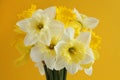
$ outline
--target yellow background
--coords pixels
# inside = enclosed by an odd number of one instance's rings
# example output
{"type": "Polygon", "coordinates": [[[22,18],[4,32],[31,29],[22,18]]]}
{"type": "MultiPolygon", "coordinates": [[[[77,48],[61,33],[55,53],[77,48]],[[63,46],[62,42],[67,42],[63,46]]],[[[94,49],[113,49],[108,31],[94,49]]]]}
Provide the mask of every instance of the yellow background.
{"type": "Polygon", "coordinates": [[[83,71],[78,73],[74,75],[70,75],[69,73],[67,80],[120,80],[120,0],[0,0],[0,80],[45,80],[45,76],[41,76],[38,71],[38,69],[34,67],[34,62],[33,64],[30,60],[26,65],[20,67],[16,67],[14,64],[14,60],[20,56],[20,55],[14,47],[11,47],[11,42],[14,41],[15,36],[15,32],[13,31],[14,27],[15,24],[18,19],[17,16],[17,14],[29,8],[30,8],[31,4],[35,4],[39,7],[37,8],[46,8],[53,5],[61,5],[65,6],[69,8],[76,8],[82,13],[86,14],[86,15],[95,17],[99,19],[100,20],[100,24],[99,25],[95,30],[96,33],[102,37],[102,41],[100,53],[100,59],[96,61],[96,62],[93,67],[93,74],[94,75],[90,76],[85,75],[83,71]]]}

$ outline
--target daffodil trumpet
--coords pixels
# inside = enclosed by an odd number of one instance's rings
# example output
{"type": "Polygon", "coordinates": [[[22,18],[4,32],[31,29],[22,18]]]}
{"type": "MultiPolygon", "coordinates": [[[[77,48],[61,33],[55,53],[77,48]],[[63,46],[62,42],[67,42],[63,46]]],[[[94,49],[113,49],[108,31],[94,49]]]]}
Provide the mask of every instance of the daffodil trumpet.
{"type": "Polygon", "coordinates": [[[41,75],[46,75],[46,79],[49,80],[66,80],[67,71],[68,73],[74,74],[79,71],[84,70],[85,73],[90,76],[92,73],[92,67],[95,61],[98,57],[98,53],[99,46],[101,39],[99,36],[94,33],[93,29],[98,25],[99,21],[98,19],[91,17],[85,16],[87,15],[82,14],[76,9],[69,9],[65,7],[58,7],[54,6],[44,9],[39,9],[37,10],[35,5],[32,5],[31,9],[28,9],[28,11],[26,11],[19,15],[19,17],[23,17],[24,18],[16,23],[17,27],[15,30],[19,35],[17,38],[16,47],[22,55],[19,59],[17,59],[16,63],[21,63],[26,62],[27,59],[29,55],[30,56],[29,58],[34,62],[36,67],[38,68],[41,75]]]}

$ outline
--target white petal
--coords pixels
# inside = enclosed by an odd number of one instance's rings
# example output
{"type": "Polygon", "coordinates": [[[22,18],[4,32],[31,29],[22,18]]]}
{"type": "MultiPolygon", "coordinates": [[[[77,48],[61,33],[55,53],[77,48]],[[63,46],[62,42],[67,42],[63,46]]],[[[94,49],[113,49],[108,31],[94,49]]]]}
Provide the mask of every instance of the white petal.
{"type": "MultiPolygon", "coordinates": [[[[49,69],[53,70],[55,65],[55,56],[47,56],[47,58],[45,58],[45,63],[49,69]]],[[[49,52],[49,54],[50,54],[50,53],[49,52]]]]}
{"type": "Polygon", "coordinates": [[[67,63],[66,63],[64,58],[60,55],[59,56],[58,55],[56,59],[55,68],[56,70],[60,70],[64,68],[65,67],[67,63]]]}
{"type": "Polygon", "coordinates": [[[42,29],[40,34],[39,37],[39,42],[42,42],[43,44],[50,45],[51,37],[52,37],[48,29],[42,29]]]}
{"type": "Polygon", "coordinates": [[[90,76],[92,75],[92,67],[91,67],[87,69],[85,69],[85,73],[90,76]]]}
{"type": "Polygon", "coordinates": [[[85,56],[85,59],[84,57],[83,61],[80,62],[80,64],[88,64],[92,62],[93,64],[94,62],[94,54],[92,50],[93,49],[88,48],[90,49],[87,49],[85,56]]]}
{"type": "Polygon", "coordinates": [[[61,51],[66,44],[67,43],[63,41],[59,41],[56,45],[55,48],[56,54],[61,54],[61,51]]]}
{"type": "Polygon", "coordinates": [[[71,40],[74,36],[74,29],[72,28],[67,28],[66,30],[66,34],[70,37],[71,40]]]}
{"type": "Polygon", "coordinates": [[[78,11],[78,10],[74,8],[73,12],[75,13],[78,20],[78,21],[82,22],[83,20],[81,15],[78,11]]]}
{"type": "Polygon", "coordinates": [[[31,50],[30,56],[32,60],[32,61],[37,62],[41,62],[42,61],[44,57],[42,52],[40,48],[40,47],[35,46],[35,48],[34,46],[31,50]]]}
{"type": "Polygon", "coordinates": [[[33,16],[39,14],[43,14],[43,10],[41,9],[36,10],[33,14],[33,16]]]}
{"type": "Polygon", "coordinates": [[[33,33],[35,32],[32,32],[30,33],[25,36],[24,43],[27,47],[28,46],[35,44],[37,42],[37,38],[35,34],[33,33]]]}
{"type": "Polygon", "coordinates": [[[67,28],[64,33],[62,40],[66,41],[67,42],[73,38],[74,38],[74,29],[72,28],[67,28]]]}
{"type": "Polygon", "coordinates": [[[40,9],[36,11],[32,16],[32,17],[36,22],[37,24],[42,23],[44,24],[44,27],[49,25],[50,21],[49,16],[45,15],[44,11],[40,9]]]}
{"type": "Polygon", "coordinates": [[[32,18],[36,19],[38,22],[40,20],[42,15],[43,15],[43,10],[39,9],[33,13],[32,18]]]}
{"type": "Polygon", "coordinates": [[[66,66],[67,71],[71,73],[71,74],[75,74],[79,69],[79,65],[77,64],[73,64],[75,63],[71,64],[70,64],[66,66]]]}
{"type": "Polygon", "coordinates": [[[51,19],[55,18],[56,12],[56,7],[50,7],[44,10],[44,14],[46,15],[51,19]]]}
{"type": "Polygon", "coordinates": [[[44,67],[42,63],[43,62],[39,62],[38,64],[37,62],[35,66],[38,67],[40,74],[43,75],[45,74],[44,67]]]}
{"type": "Polygon", "coordinates": [[[87,17],[89,18],[85,18],[83,22],[84,25],[88,28],[92,29],[96,27],[98,25],[99,21],[98,19],[91,17],[87,17]]]}
{"type": "Polygon", "coordinates": [[[51,23],[50,30],[51,33],[54,37],[54,35],[59,37],[63,35],[62,34],[64,33],[64,27],[63,23],[62,23],[58,21],[53,20],[51,23]]]}
{"type": "Polygon", "coordinates": [[[40,9],[38,10],[32,15],[32,19],[34,19],[38,25],[40,22],[41,22],[45,24],[46,26],[46,24],[49,20],[48,16],[45,15],[43,11],[43,10],[40,9]]]}
{"type": "Polygon", "coordinates": [[[89,46],[91,39],[91,33],[89,32],[81,32],[79,36],[76,38],[79,40],[87,46],[89,46]]]}
{"type": "Polygon", "coordinates": [[[16,25],[20,27],[20,29],[24,31],[25,32],[27,32],[27,29],[31,26],[30,19],[26,19],[22,20],[16,23],[16,25]]]}

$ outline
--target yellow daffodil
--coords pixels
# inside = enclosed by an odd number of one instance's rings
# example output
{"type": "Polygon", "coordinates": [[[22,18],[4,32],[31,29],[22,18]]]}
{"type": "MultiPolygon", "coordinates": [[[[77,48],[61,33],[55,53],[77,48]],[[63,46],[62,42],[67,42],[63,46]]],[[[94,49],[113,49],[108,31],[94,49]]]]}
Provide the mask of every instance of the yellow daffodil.
{"type": "Polygon", "coordinates": [[[58,43],[55,48],[56,50],[57,55],[56,60],[55,69],[58,70],[59,70],[65,67],[69,72],[73,74],[77,72],[80,68],[81,70],[82,65],[81,67],[80,64],[87,64],[94,61],[94,57],[92,52],[90,48],[89,49],[89,45],[91,38],[91,36],[89,32],[84,32],[80,34],[77,38],[74,38],[74,30],[73,28],[70,28],[66,29],[66,30],[61,41],[59,42],[58,43]]]}
{"type": "Polygon", "coordinates": [[[15,64],[18,66],[23,65],[30,59],[29,54],[30,54],[31,46],[25,47],[27,46],[24,46],[23,40],[20,39],[15,42],[15,46],[18,51],[21,55],[17,60],[16,58],[15,64]]]}
{"type": "Polygon", "coordinates": [[[57,7],[56,14],[56,18],[55,19],[60,21],[64,23],[65,26],[64,27],[66,28],[70,27],[74,28],[75,32],[75,35],[74,33],[75,37],[78,36],[82,27],[82,25],[77,19],[77,17],[73,10],[65,7],[59,6],[61,7],[57,7]]]}
{"type": "Polygon", "coordinates": [[[30,9],[27,10],[19,14],[18,13],[18,18],[22,19],[26,18],[30,18],[32,14],[36,11],[37,8],[36,5],[32,4],[30,9]]]}

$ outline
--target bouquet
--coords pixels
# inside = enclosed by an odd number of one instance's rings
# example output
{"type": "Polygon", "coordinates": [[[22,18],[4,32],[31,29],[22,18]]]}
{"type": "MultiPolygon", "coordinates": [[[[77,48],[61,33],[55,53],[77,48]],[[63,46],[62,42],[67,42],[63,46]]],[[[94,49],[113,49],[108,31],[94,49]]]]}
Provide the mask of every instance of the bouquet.
{"type": "Polygon", "coordinates": [[[58,7],[54,6],[44,9],[36,9],[36,5],[32,5],[31,9],[29,9],[21,14],[17,15],[22,19],[16,23],[16,27],[15,31],[18,33],[18,37],[16,41],[16,47],[22,55],[16,62],[21,65],[21,62],[25,62],[29,57],[34,63],[35,61],[35,66],[38,67],[39,71],[42,75],[45,74],[47,80],[66,80],[66,77],[67,71],[72,74],[74,74],[80,70],[84,70],[84,71],[87,75],[91,75],[92,73],[92,66],[97,58],[98,58],[98,50],[101,39],[101,38],[94,33],[93,30],[98,24],[99,20],[95,18],[86,16],[87,15],[82,14],[76,9],[70,9],[62,6],[58,7]]]}

